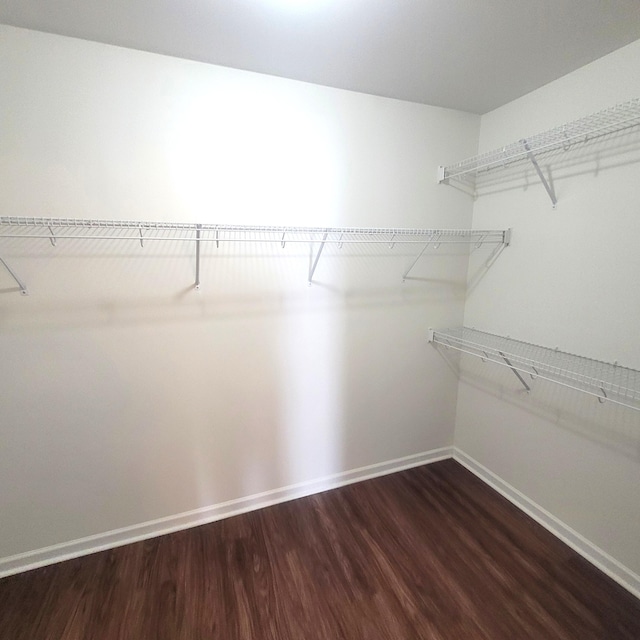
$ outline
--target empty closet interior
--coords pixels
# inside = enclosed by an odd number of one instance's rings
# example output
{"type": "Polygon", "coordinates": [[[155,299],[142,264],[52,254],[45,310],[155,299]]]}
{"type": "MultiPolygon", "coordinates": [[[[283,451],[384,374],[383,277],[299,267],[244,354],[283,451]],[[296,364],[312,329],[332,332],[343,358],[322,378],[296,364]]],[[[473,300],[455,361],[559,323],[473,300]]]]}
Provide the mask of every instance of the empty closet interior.
{"type": "Polygon", "coordinates": [[[369,478],[453,457],[636,595],[640,594],[640,339],[640,188],[640,40],[481,116],[0,25],[0,139],[0,577],[369,478]]]}

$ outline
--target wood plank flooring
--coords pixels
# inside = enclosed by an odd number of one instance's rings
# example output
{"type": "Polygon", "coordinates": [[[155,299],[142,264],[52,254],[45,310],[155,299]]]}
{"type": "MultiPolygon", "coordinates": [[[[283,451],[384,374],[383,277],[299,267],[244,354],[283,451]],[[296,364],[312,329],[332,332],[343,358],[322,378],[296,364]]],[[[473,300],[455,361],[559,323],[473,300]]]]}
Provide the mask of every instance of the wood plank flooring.
{"type": "Polygon", "coordinates": [[[54,565],[0,580],[0,639],[7,640],[241,640],[523,639],[640,639],[640,602],[451,459],[221,521],[212,524],[54,565]]]}

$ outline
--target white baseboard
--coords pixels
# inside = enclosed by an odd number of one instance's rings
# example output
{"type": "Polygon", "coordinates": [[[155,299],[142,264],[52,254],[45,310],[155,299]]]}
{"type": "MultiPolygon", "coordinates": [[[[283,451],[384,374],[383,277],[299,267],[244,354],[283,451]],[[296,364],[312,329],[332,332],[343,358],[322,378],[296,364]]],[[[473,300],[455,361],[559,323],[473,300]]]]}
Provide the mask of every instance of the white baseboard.
{"type": "Polygon", "coordinates": [[[640,599],[640,577],[475,460],[457,448],[447,447],[367,466],[309,481],[142,523],[3,558],[0,558],[0,578],[51,564],[205,524],[236,515],[369,479],[453,457],[458,462],[493,488],[634,595],[640,599]]]}
{"type": "Polygon", "coordinates": [[[640,576],[623,565],[604,551],[547,511],[515,488],[458,448],[454,448],[454,459],[489,485],[594,565],[634,595],[640,599],[640,576]]]}
{"type": "Polygon", "coordinates": [[[453,457],[453,447],[445,447],[355,469],[306,482],[296,484],[174,515],[30,551],[0,559],[0,578],[69,559],[116,547],[216,521],[221,519],[354,483],[453,457]]]}

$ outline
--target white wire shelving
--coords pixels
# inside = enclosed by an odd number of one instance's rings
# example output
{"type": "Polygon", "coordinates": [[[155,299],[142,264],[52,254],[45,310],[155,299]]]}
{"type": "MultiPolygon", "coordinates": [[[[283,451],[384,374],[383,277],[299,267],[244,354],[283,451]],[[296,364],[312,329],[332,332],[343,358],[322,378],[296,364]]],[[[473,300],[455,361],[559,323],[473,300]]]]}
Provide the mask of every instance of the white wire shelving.
{"type": "Polygon", "coordinates": [[[473,178],[483,173],[507,167],[519,162],[531,162],[543,184],[554,206],[557,202],[553,186],[545,177],[536,160],[537,156],[559,150],[568,150],[575,145],[587,142],[640,125],[640,98],[636,98],[607,109],[510,144],[461,161],[451,165],[439,167],[438,182],[442,183],[454,179],[459,180],[473,178]]]}
{"type": "MultiPolygon", "coordinates": [[[[287,243],[305,243],[315,247],[307,278],[310,285],[324,247],[329,244],[335,244],[340,248],[346,244],[370,244],[387,245],[391,251],[396,244],[419,246],[420,251],[403,275],[404,279],[429,247],[437,249],[440,245],[465,244],[479,247],[486,244],[498,247],[509,246],[512,230],[385,228],[351,228],[276,226],[258,226],[145,221],[0,216],[0,239],[18,239],[50,242],[55,247],[59,241],[73,240],[134,241],[143,247],[147,241],[189,242],[195,244],[196,289],[200,288],[200,248],[202,243],[215,243],[217,248],[223,243],[275,243],[284,248],[287,243]]],[[[28,291],[26,286],[7,262],[0,255],[0,261],[19,286],[22,294],[27,295],[28,291]]]]}
{"type": "Polygon", "coordinates": [[[640,371],[621,366],[616,363],[608,363],[513,339],[465,327],[440,330],[429,329],[429,341],[434,344],[453,349],[511,369],[528,393],[531,389],[531,382],[538,378],[546,380],[596,397],[601,403],[610,402],[640,411],[640,371]]]}

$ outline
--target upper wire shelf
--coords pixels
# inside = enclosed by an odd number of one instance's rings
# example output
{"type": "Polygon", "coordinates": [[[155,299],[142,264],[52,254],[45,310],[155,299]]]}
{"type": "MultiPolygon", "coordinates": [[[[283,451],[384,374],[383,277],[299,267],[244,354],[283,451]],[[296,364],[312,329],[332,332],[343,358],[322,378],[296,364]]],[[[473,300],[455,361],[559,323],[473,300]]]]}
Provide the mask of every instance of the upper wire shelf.
{"type": "Polygon", "coordinates": [[[608,363],[560,351],[469,328],[463,327],[451,329],[437,330],[430,329],[429,342],[465,353],[510,368],[528,392],[530,389],[530,382],[538,377],[597,397],[600,402],[608,401],[640,411],[640,371],[621,366],[616,363],[608,363]]]}
{"type": "MultiPolygon", "coordinates": [[[[397,244],[422,245],[421,250],[403,275],[403,281],[429,246],[436,249],[442,244],[496,245],[496,252],[510,243],[511,230],[394,228],[262,226],[116,220],[0,216],[0,238],[11,239],[46,240],[55,246],[59,240],[136,240],[143,248],[146,241],[180,241],[195,243],[196,282],[195,289],[200,288],[200,247],[203,242],[214,243],[218,249],[222,243],[246,242],[259,243],[279,243],[283,249],[287,243],[307,243],[317,245],[309,269],[308,280],[310,284],[325,245],[336,244],[340,248],[344,244],[387,244],[390,250],[397,244]]],[[[18,284],[23,295],[27,295],[27,288],[9,264],[0,255],[0,261],[18,284]]]]}
{"type": "Polygon", "coordinates": [[[438,182],[445,182],[451,179],[459,179],[480,174],[495,169],[506,167],[520,161],[531,161],[555,205],[555,195],[550,184],[546,180],[536,162],[536,155],[542,154],[558,150],[567,150],[573,145],[586,142],[636,126],[640,123],[640,97],[628,101],[596,113],[493,150],[474,156],[451,165],[439,167],[438,182]]]}

